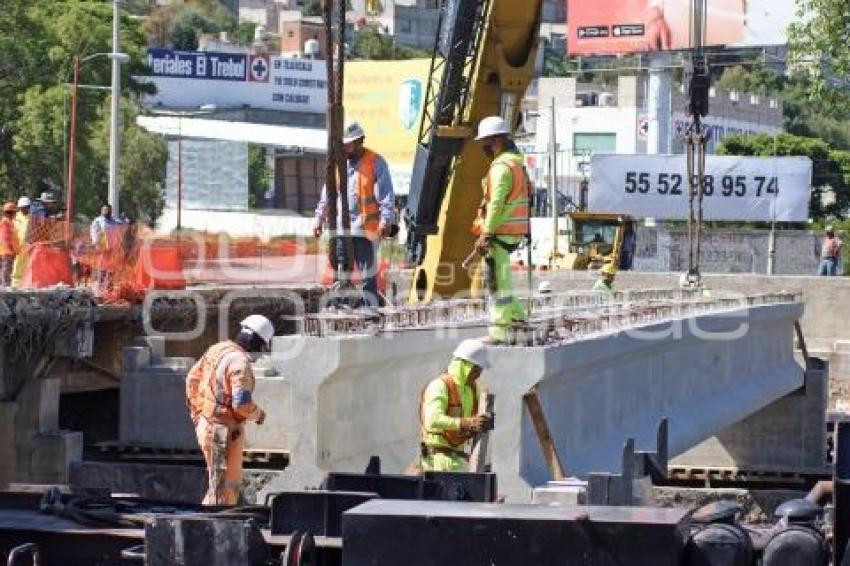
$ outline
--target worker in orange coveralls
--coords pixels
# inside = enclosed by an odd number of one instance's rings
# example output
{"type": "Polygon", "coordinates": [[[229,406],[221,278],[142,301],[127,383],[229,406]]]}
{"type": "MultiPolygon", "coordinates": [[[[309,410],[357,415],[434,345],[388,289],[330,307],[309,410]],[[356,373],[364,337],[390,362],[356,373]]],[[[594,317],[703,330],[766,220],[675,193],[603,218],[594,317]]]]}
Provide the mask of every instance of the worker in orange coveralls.
{"type": "Polygon", "coordinates": [[[209,485],[203,505],[235,505],[239,497],[243,471],[244,421],[254,421],[260,426],[265,420],[265,412],[252,399],[255,382],[251,364],[254,358],[269,350],[274,331],[272,323],[262,315],[251,315],[241,322],[241,329],[236,338],[213,345],[192,368],[187,376],[186,387],[187,405],[208,470],[209,485]]]}
{"type": "Polygon", "coordinates": [[[20,251],[20,244],[15,227],[14,221],[17,211],[17,207],[15,203],[10,201],[3,204],[3,217],[0,221],[0,286],[7,287],[11,286],[11,278],[15,259],[20,251]]]}

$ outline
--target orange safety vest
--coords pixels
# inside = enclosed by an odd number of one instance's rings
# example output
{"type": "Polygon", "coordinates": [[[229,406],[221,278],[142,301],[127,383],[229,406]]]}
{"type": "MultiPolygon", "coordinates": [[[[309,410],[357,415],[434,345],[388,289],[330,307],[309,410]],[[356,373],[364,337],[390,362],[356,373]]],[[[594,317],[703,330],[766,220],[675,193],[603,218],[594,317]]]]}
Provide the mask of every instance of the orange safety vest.
{"type": "MultiPolygon", "coordinates": [[[[530,233],[529,214],[530,197],[532,185],[523,164],[505,160],[497,162],[509,167],[512,175],[512,189],[506,202],[506,207],[513,207],[511,214],[505,221],[495,229],[494,235],[504,235],[525,236],[530,233]]],[[[484,194],[482,202],[478,210],[478,216],[473,225],[473,234],[482,235],[488,205],[491,201],[492,189],[489,172],[482,182],[484,194]]]]}
{"type": "Polygon", "coordinates": [[[358,176],[357,194],[359,215],[363,220],[363,229],[371,236],[377,236],[380,219],[380,207],[375,195],[375,170],[376,154],[370,150],[364,148],[364,152],[355,166],[358,176]]]}
{"type": "Polygon", "coordinates": [[[12,220],[5,217],[0,222],[0,256],[14,256],[18,254],[20,250],[20,246],[16,230],[12,220]]]}
{"type": "MultiPolygon", "coordinates": [[[[456,383],[453,377],[449,374],[445,372],[440,378],[447,387],[448,395],[448,404],[446,414],[451,417],[456,417],[460,418],[464,417],[463,412],[462,400],[456,383]]],[[[459,448],[474,436],[474,433],[457,431],[445,431],[437,434],[443,437],[446,442],[455,448],[459,448]]],[[[478,391],[477,384],[473,384],[471,387],[473,391],[473,404],[471,416],[478,414],[478,391]]],[[[420,402],[420,423],[424,430],[424,398],[427,386],[422,390],[420,402]]]]}
{"type": "MultiPolygon", "coordinates": [[[[210,422],[222,424],[233,424],[242,422],[246,420],[233,410],[232,403],[232,385],[227,376],[227,370],[230,364],[225,362],[231,355],[234,360],[238,357],[247,358],[245,351],[235,343],[231,341],[225,341],[211,347],[204,355],[201,361],[201,376],[197,392],[200,413],[210,422]]],[[[190,403],[194,404],[191,398],[190,403]]]]}

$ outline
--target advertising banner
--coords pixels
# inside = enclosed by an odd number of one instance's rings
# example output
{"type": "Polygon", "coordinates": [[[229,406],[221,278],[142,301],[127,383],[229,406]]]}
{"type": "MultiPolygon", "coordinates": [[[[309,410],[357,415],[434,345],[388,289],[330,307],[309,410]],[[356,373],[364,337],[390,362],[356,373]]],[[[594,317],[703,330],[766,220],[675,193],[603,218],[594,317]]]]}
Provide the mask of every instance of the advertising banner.
{"type": "MultiPolygon", "coordinates": [[[[601,3],[584,0],[567,0],[569,34],[568,49],[569,55],[613,54],[684,49],[690,47],[690,13],[692,0],[608,0],[602,8],[601,3]]],[[[787,28],[795,17],[795,0],[713,0],[706,3],[707,17],[706,45],[749,46],[783,45],[787,42],[787,28]]]]}
{"type": "Polygon", "coordinates": [[[367,133],[366,146],[383,155],[392,171],[397,193],[404,194],[408,193],[410,175],[412,170],[425,100],[425,94],[430,68],[430,59],[416,59],[400,61],[359,61],[346,63],[344,99],[346,118],[359,121],[367,133]]]}
{"type": "MultiPolygon", "coordinates": [[[[808,218],[812,171],[812,161],[806,157],[761,158],[728,156],[706,156],[705,176],[703,183],[703,218],[707,220],[730,221],[762,221],[805,222],[808,218]]],[[[639,218],[688,219],[689,203],[685,155],[597,155],[592,157],[592,178],[589,200],[589,211],[628,214],[639,218]]]]}
{"type": "Polygon", "coordinates": [[[326,66],[325,61],[285,58],[266,54],[252,55],[197,52],[181,52],[157,49],[150,49],[147,60],[152,76],[140,77],[151,82],[157,87],[157,94],[145,98],[145,104],[170,108],[198,108],[205,105],[214,105],[222,109],[244,107],[295,112],[325,113],[327,101],[326,66]]]}

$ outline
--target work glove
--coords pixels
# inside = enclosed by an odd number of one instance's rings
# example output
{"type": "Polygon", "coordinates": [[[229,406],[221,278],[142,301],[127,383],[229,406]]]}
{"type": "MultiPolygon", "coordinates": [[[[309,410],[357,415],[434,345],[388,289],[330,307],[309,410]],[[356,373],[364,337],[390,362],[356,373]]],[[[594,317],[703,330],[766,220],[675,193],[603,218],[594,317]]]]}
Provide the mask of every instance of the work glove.
{"type": "Polygon", "coordinates": [[[258,414],[255,421],[257,425],[261,425],[265,422],[266,414],[264,410],[260,408],[257,408],[258,414]]]}
{"type": "Polygon", "coordinates": [[[318,238],[322,236],[323,230],[323,224],[321,220],[316,220],[313,226],[313,233],[316,238],[318,238]]]}
{"type": "Polygon", "coordinates": [[[482,234],[477,240],[475,244],[475,248],[481,255],[485,255],[489,251],[491,244],[489,236],[482,234]]]}
{"type": "Polygon", "coordinates": [[[461,419],[461,432],[472,433],[477,434],[483,432],[488,431],[493,429],[494,417],[491,413],[464,418],[461,419]]]}

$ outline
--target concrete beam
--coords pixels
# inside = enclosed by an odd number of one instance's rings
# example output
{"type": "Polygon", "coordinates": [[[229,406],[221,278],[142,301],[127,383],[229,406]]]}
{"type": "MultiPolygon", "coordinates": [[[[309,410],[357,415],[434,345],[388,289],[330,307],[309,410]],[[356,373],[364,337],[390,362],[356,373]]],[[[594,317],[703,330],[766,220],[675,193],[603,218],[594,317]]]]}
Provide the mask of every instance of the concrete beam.
{"type": "MultiPolygon", "coordinates": [[[[618,333],[548,347],[491,349],[495,368],[484,375],[484,383],[496,396],[497,425],[492,441],[492,468],[499,476],[500,492],[513,501],[529,501],[531,488],[551,480],[532,425],[521,401],[523,394],[535,386],[561,458],[569,474],[585,475],[593,471],[618,471],[624,441],[635,437],[638,448],[654,447],[656,426],[662,417],[670,418],[670,451],[674,456],[802,386],[804,373],[793,357],[793,324],[803,313],[802,305],[789,303],[745,308],[641,327],[642,333],[618,333]]],[[[414,331],[351,339],[288,337],[275,338],[274,362],[291,392],[270,403],[261,398],[271,415],[283,410],[291,468],[266,489],[270,491],[317,486],[326,471],[363,471],[371,455],[380,455],[385,471],[401,473],[416,456],[418,447],[418,404],[422,388],[442,371],[462,333],[447,337],[444,331],[414,331]]]]}

